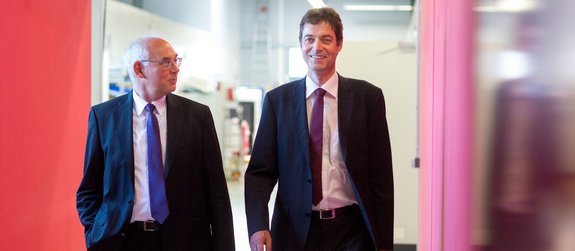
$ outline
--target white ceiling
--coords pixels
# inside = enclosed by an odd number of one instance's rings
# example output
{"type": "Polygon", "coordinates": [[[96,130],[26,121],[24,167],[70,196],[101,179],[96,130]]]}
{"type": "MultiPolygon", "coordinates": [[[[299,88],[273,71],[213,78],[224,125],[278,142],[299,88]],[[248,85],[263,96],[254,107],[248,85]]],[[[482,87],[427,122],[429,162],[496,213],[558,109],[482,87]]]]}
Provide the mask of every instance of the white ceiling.
{"type": "MultiPolygon", "coordinates": [[[[238,19],[234,23],[240,24],[240,41],[251,40],[252,34],[251,30],[261,4],[268,6],[268,14],[270,33],[274,39],[274,43],[293,46],[293,42],[297,41],[298,27],[301,16],[312,6],[305,0],[211,0],[208,5],[205,0],[119,0],[123,2],[128,3],[164,17],[201,29],[210,30],[212,26],[211,14],[214,8],[225,8],[226,18],[238,19]]],[[[416,0],[364,0],[360,1],[350,0],[324,0],[327,6],[333,7],[341,16],[344,26],[344,40],[364,41],[383,40],[402,40],[405,36],[409,27],[413,12],[409,11],[348,11],[343,9],[343,4],[374,4],[397,5],[414,5],[416,0]]]]}
{"type": "MultiPolygon", "coordinates": [[[[407,5],[411,5],[412,0],[363,0],[359,2],[352,0],[323,0],[327,5],[334,8],[341,16],[344,27],[344,37],[346,41],[352,40],[357,41],[386,40],[400,40],[404,38],[411,20],[412,12],[398,11],[348,11],[343,9],[343,4],[385,4],[392,5],[396,4],[407,5]]],[[[286,23],[293,27],[296,32],[294,36],[297,38],[298,27],[301,17],[310,6],[306,0],[300,0],[292,1],[284,0],[286,17],[286,23]]],[[[286,28],[286,34],[290,32],[286,28]]]]}

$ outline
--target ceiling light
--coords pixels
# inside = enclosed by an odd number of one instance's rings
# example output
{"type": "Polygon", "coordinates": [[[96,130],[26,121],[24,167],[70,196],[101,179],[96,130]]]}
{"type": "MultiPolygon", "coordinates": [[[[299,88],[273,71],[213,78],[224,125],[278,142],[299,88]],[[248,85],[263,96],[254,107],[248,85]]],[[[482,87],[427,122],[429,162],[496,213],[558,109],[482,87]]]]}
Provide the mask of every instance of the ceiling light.
{"type": "Polygon", "coordinates": [[[314,8],[318,8],[325,7],[326,5],[323,0],[307,0],[310,5],[314,8]]]}
{"type": "Polygon", "coordinates": [[[510,12],[523,12],[535,9],[537,7],[537,3],[535,1],[531,0],[506,0],[498,2],[498,5],[502,10],[510,12]]]}
{"type": "Polygon", "coordinates": [[[409,5],[357,5],[345,4],[343,7],[344,10],[353,11],[411,11],[413,10],[413,6],[409,5]]]}
{"type": "Polygon", "coordinates": [[[483,4],[473,8],[477,11],[482,12],[490,12],[494,13],[499,12],[509,12],[513,13],[522,12],[526,12],[535,10],[538,6],[537,2],[533,0],[501,0],[496,2],[488,4],[483,4]]]}

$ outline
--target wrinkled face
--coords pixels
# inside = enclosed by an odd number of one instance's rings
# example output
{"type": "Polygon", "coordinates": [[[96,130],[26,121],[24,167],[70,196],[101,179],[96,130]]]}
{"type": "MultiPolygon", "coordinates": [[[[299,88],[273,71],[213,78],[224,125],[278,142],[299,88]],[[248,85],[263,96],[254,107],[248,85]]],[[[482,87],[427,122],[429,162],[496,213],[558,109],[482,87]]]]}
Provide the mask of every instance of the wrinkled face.
{"type": "Polygon", "coordinates": [[[163,40],[159,39],[149,39],[147,48],[149,52],[149,58],[144,61],[140,62],[141,74],[138,74],[139,80],[138,93],[146,100],[151,102],[171,92],[175,91],[179,68],[175,62],[177,54],[170,44],[163,40]],[[161,64],[162,61],[172,61],[168,64],[161,64]]]}
{"type": "Polygon", "coordinates": [[[321,22],[315,25],[308,23],[304,24],[302,31],[301,48],[304,59],[308,67],[308,73],[313,73],[317,75],[321,75],[325,74],[332,75],[335,71],[335,65],[337,56],[342,47],[342,43],[337,44],[336,36],[330,24],[326,22],[321,22]]]}

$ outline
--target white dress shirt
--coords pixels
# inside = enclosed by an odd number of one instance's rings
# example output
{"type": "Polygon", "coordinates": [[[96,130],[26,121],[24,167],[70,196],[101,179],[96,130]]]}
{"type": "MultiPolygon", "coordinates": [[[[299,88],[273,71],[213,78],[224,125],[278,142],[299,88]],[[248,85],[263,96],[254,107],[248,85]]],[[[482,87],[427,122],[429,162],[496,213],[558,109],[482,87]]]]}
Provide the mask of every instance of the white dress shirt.
{"type": "MultiPolygon", "coordinates": [[[[147,153],[147,139],[146,124],[149,114],[145,109],[148,102],[143,99],[134,91],[133,96],[134,103],[132,117],[133,127],[134,168],[135,172],[134,176],[135,196],[131,222],[153,220],[151,214],[149,194],[148,172],[147,153]]],[[[165,96],[151,103],[156,107],[154,114],[158,120],[162,153],[162,158],[164,164],[165,162],[166,137],[167,127],[167,121],[166,96],[165,96]]]]}
{"type": "Polygon", "coordinates": [[[314,91],[318,88],[322,88],[327,91],[324,97],[323,139],[322,150],[322,188],[323,198],[318,205],[312,207],[313,210],[328,209],[338,208],[357,203],[353,190],[351,182],[341,151],[339,137],[338,116],[338,76],[335,72],[321,87],[308,76],[306,78],[306,102],[308,125],[309,129],[312,108],[316,98],[314,91]]]}

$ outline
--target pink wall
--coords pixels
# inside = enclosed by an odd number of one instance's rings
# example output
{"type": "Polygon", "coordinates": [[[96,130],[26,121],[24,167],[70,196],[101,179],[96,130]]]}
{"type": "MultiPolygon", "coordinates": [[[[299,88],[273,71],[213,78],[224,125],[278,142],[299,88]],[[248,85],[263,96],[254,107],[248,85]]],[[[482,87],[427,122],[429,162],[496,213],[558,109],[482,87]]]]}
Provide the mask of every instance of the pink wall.
{"type": "Polygon", "coordinates": [[[461,251],[470,250],[470,227],[473,119],[472,46],[474,28],[473,23],[472,0],[429,0],[421,2],[420,33],[420,116],[421,154],[419,228],[418,251],[461,251]]]}
{"type": "Polygon", "coordinates": [[[75,191],[82,175],[83,157],[88,111],[90,104],[90,0],[10,0],[2,2],[0,9],[0,50],[3,54],[0,63],[0,250],[80,250],[84,248],[83,233],[75,208],[75,191]]]}

